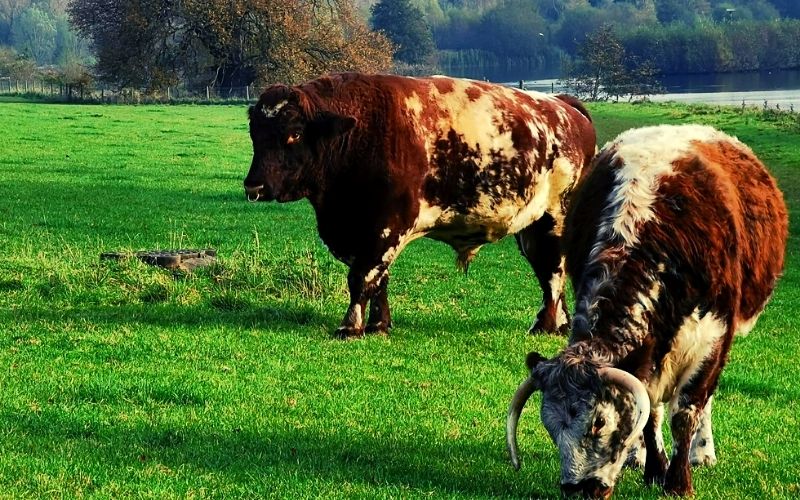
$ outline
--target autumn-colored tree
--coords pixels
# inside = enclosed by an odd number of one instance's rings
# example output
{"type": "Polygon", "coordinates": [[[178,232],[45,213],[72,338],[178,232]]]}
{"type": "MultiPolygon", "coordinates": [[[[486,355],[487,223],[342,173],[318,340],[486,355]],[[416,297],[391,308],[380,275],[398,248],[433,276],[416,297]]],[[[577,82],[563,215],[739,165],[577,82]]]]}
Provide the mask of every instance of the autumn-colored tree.
{"type": "Polygon", "coordinates": [[[368,29],[356,15],[351,0],[188,0],[177,2],[165,0],[72,0],[69,9],[73,22],[82,33],[93,41],[97,55],[97,69],[101,78],[121,86],[142,86],[157,88],[180,81],[216,85],[224,87],[276,82],[295,83],[327,72],[348,70],[383,71],[390,67],[393,47],[385,37],[368,29]]]}

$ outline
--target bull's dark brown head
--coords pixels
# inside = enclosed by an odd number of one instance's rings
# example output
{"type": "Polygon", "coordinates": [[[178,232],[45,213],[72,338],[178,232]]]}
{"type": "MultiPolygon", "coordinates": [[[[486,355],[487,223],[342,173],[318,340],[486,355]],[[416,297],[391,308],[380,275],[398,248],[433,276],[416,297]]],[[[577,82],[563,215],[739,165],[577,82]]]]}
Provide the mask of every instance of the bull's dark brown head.
{"type": "Polygon", "coordinates": [[[294,201],[310,195],[316,187],[321,177],[323,153],[330,142],[351,130],[357,122],[354,118],[319,109],[300,89],[281,85],[275,85],[266,89],[257,103],[249,108],[250,135],[253,145],[253,157],[249,172],[244,181],[244,190],[249,201],[267,201],[276,200],[280,202],[294,201]]]}

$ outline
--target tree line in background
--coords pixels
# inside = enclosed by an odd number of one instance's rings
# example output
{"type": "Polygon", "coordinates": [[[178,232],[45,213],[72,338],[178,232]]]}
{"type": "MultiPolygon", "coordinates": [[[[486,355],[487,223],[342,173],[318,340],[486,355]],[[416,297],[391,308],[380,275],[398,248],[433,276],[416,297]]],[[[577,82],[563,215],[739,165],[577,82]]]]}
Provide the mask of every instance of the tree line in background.
{"type": "Polygon", "coordinates": [[[223,88],[283,82],[296,83],[330,71],[355,70],[373,72],[430,73],[434,72],[457,73],[471,67],[473,75],[489,67],[514,67],[529,75],[559,75],[592,98],[619,97],[620,89],[633,88],[645,93],[659,74],[800,68],[800,0],[179,0],[0,0],[0,77],[27,78],[35,73],[48,78],[85,82],[93,76],[116,88],[135,88],[155,92],[174,85],[223,88]]]}
{"type": "Polygon", "coordinates": [[[91,49],[87,41],[80,37],[71,24],[66,10],[67,0],[0,0],[0,77],[7,77],[16,80],[31,80],[35,78],[52,83],[71,85],[80,85],[90,81],[89,68],[93,61],[91,49]]]}
{"type": "Polygon", "coordinates": [[[565,61],[574,63],[587,36],[600,31],[603,26],[612,26],[627,54],[643,60],[652,60],[659,73],[710,72],[792,68],[799,67],[797,46],[800,32],[800,1],[794,0],[412,0],[425,14],[437,47],[441,50],[440,65],[446,69],[469,65],[516,65],[530,68],[532,72],[558,72],[565,61]]]}

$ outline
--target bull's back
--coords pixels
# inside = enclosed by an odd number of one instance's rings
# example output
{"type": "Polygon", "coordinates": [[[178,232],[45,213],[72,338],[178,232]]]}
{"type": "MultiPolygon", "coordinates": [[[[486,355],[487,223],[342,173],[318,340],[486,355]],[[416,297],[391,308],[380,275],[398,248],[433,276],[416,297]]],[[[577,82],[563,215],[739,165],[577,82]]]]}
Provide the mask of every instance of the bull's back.
{"type": "Polygon", "coordinates": [[[786,242],[788,235],[788,216],[784,200],[775,180],[763,164],[750,149],[737,141],[730,140],[711,144],[697,144],[697,151],[714,175],[734,193],[736,198],[731,207],[731,216],[736,222],[738,235],[737,242],[741,270],[739,287],[741,292],[737,322],[746,325],[742,328],[747,331],[763,309],[771,295],[783,268],[786,242]]]}

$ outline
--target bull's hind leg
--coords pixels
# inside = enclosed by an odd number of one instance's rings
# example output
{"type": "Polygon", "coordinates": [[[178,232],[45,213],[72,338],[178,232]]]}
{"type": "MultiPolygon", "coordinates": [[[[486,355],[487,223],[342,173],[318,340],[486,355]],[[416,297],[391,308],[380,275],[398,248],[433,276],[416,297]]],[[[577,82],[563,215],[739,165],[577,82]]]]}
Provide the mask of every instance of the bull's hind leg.
{"type": "Polygon", "coordinates": [[[392,326],[387,290],[388,286],[389,276],[387,272],[379,285],[375,294],[370,300],[369,318],[365,331],[368,333],[389,333],[392,326]]]}
{"type": "Polygon", "coordinates": [[[546,213],[541,218],[516,234],[516,240],[521,252],[529,262],[539,282],[543,295],[543,305],[529,331],[532,334],[548,332],[568,333],[570,324],[564,293],[564,288],[566,281],[566,275],[564,261],[560,247],[560,239],[555,230],[555,221],[550,214],[546,213]]]}
{"type": "Polygon", "coordinates": [[[697,430],[692,439],[690,458],[691,464],[696,466],[703,465],[715,465],[717,461],[715,451],[712,429],[711,417],[713,396],[709,398],[702,414],[697,430]]]}

